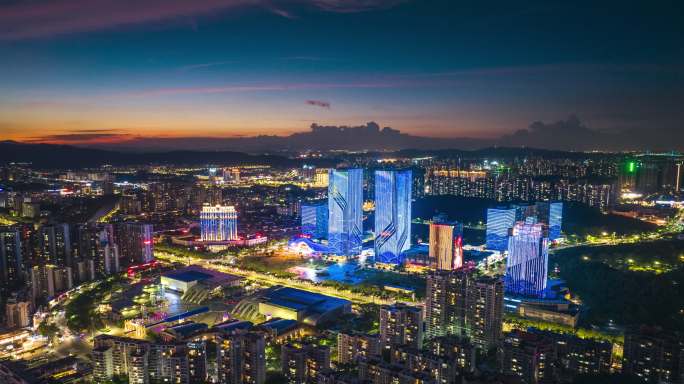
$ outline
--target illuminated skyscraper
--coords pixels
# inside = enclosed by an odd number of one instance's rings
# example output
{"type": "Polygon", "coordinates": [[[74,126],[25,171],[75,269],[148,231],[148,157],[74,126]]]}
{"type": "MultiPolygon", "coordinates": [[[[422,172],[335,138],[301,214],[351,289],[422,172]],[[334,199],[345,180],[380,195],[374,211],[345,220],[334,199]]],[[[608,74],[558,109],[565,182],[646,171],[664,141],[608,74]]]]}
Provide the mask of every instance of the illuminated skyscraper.
{"type": "Polygon", "coordinates": [[[549,219],[548,223],[549,229],[549,241],[555,241],[561,237],[561,233],[563,213],[563,202],[553,202],[549,204],[549,219]]]}
{"type": "Polygon", "coordinates": [[[328,204],[325,202],[320,202],[316,203],[301,203],[301,227],[302,233],[310,235],[315,238],[326,238],[328,229],[328,204]]]}
{"type": "Polygon", "coordinates": [[[514,225],[508,244],[508,255],[505,280],[506,292],[528,296],[542,297],[547,285],[548,251],[548,241],[542,224],[536,222],[534,218],[529,218],[524,222],[518,222],[514,225]]]}
{"type": "Polygon", "coordinates": [[[200,214],[201,237],[202,241],[224,241],[235,240],[238,238],[237,233],[237,212],[233,206],[226,206],[218,205],[212,206],[208,205],[204,205],[200,214]]]}
{"type": "Polygon", "coordinates": [[[402,253],[409,249],[411,233],[411,205],[412,173],[409,169],[401,171],[375,171],[375,249],[376,261],[384,263],[400,264],[402,253]]]}
{"type": "Polygon", "coordinates": [[[488,250],[504,251],[507,249],[509,232],[515,223],[516,217],[516,208],[489,208],[487,211],[486,236],[486,246],[488,250]]]}
{"type": "Polygon", "coordinates": [[[459,268],[463,265],[462,232],[462,225],[457,223],[431,223],[429,235],[429,260],[431,268],[439,270],[454,270],[459,268]]]}
{"type": "Polygon", "coordinates": [[[361,252],[363,228],[362,223],[363,183],[363,169],[344,169],[342,170],[330,170],[329,178],[328,195],[329,222],[328,229],[329,245],[334,252],[339,255],[355,255],[361,252]]]}

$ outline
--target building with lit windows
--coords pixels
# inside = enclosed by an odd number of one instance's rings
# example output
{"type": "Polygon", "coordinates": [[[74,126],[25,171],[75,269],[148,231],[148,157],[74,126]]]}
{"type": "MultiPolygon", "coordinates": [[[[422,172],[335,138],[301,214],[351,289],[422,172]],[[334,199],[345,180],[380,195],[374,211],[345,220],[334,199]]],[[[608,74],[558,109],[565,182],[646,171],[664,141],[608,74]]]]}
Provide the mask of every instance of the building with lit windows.
{"type": "Polygon", "coordinates": [[[148,263],[153,260],[153,228],[152,224],[136,223],[122,223],[117,229],[116,239],[118,239],[120,256],[122,260],[122,264],[126,266],[148,263]]]}
{"type": "Polygon", "coordinates": [[[394,171],[375,171],[375,254],[376,262],[391,264],[400,264],[402,260],[402,254],[410,248],[411,232],[411,208],[412,172],[408,170],[394,171]]]}
{"type": "Polygon", "coordinates": [[[487,211],[486,234],[486,247],[490,250],[494,250],[502,252],[506,250],[508,246],[508,240],[509,232],[515,223],[516,219],[516,210],[513,208],[489,208],[487,211]]]}
{"type": "Polygon", "coordinates": [[[514,331],[506,335],[500,352],[501,358],[501,371],[504,375],[517,378],[519,382],[532,384],[549,383],[553,383],[557,382],[554,372],[554,363],[556,359],[556,354],[554,341],[542,335],[518,330],[514,331]]]}
{"type": "Polygon", "coordinates": [[[626,329],[624,340],[623,365],[623,373],[636,377],[647,383],[682,383],[681,379],[684,375],[684,337],[679,334],[656,327],[634,326],[626,329]]]}
{"type": "Polygon", "coordinates": [[[307,343],[303,344],[295,344],[289,343],[281,346],[281,358],[282,374],[287,378],[289,383],[316,383],[318,375],[320,372],[330,369],[330,347],[326,346],[307,343]]]}
{"type": "Polygon", "coordinates": [[[22,261],[22,251],[21,237],[19,231],[14,229],[6,229],[0,231],[0,286],[4,286],[14,284],[23,280],[22,261]]]}
{"type": "Polygon", "coordinates": [[[429,228],[429,264],[431,268],[439,270],[454,270],[460,268],[463,264],[463,228],[461,224],[457,223],[436,223],[432,222],[429,228]]]}
{"type": "Polygon", "coordinates": [[[421,307],[409,306],[401,303],[397,303],[393,305],[385,305],[381,307],[380,312],[379,331],[381,348],[389,349],[395,346],[407,346],[420,349],[423,343],[423,312],[421,307]]]}
{"type": "Polygon", "coordinates": [[[330,170],[329,176],[328,197],[329,220],[328,227],[328,235],[329,245],[337,255],[355,255],[361,253],[363,231],[362,220],[363,188],[363,169],[355,169],[348,169],[330,170]]]}
{"type": "Polygon", "coordinates": [[[517,222],[514,226],[508,244],[508,255],[505,278],[506,292],[519,295],[537,297],[543,297],[547,284],[548,256],[548,238],[543,225],[536,222],[534,218],[527,218],[526,222],[517,222]]]}
{"type": "Polygon", "coordinates": [[[428,337],[432,338],[444,336],[452,336],[469,339],[476,347],[487,350],[500,342],[502,335],[504,290],[502,281],[498,278],[484,277],[477,277],[474,270],[465,268],[457,271],[435,271],[428,275],[426,294],[426,330],[428,337]]]}
{"type": "Polygon", "coordinates": [[[200,214],[201,240],[207,242],[220,242],[234,240],[238,240],[237,229],[237,212],[233,206],[226,206],[218,205],[212,206],[208,205],[204,205],[200,214]]]}
{"type": "Polygon", "coordinates": [[[301,203],[301,229],[303,234],[308,235],[314,238],[327,238],[328,224],[328,206],[327,202],[316,202],[312,203],[301,203]]]}

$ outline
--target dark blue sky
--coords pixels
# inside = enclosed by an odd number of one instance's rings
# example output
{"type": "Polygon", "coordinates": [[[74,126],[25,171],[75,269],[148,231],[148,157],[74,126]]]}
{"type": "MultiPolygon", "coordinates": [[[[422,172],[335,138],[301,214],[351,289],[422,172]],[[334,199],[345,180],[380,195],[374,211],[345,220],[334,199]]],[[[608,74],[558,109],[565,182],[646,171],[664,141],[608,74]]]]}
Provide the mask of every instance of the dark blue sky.
{"type": "Polygon", "coordinates": [[[591,130],[622,133],[640,144],[646,136],[650,147],[665,147],[681,137],[684,94],[684,24],[682,6],[674,2],[513,2],[484,2],[476,6],[448,1],[317,0],[172,0],[126,1],[104,0],[58,0],[54,1],[0,1],[0,132],[11,139],[60,142],[122,141],[145,137],[226,137],[260,134],[285,134],[306,130],[310,123],[358,125],[372,120],[410,133],[430,136],[494,138],[525,128],[534,121],[556,122],[574,114],[591,130]]]}

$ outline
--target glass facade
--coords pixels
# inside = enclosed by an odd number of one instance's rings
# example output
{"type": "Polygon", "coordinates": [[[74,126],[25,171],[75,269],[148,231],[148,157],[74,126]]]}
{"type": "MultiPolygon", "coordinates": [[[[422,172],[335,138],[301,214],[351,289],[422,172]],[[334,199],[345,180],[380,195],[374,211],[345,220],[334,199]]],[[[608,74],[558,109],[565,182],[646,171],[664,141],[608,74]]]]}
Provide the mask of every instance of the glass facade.
{"type": "Polygon", "coordinates": [[[375,178],[375,257],[377,262],[399,264],[403,253],[410,248],[411,234],[412,172],[408,170],[399,171],[393,170],[391,171],[375,171],[375,178]]]}
{"type": "Polygon", "coordinates": [[[204,205],[200,214],[201,237],[202,241],[222,241],[237,240],[237,212],[233,206],[222,206],[220,205],[212,206],[204,205]]]}
{"type": "Polygon", "coordinates": [[[328,209],[329,213],[328,230],[329,246],[336,255],[355,255],[361,252],[363,231],[362,222],[363,187],[363,170],[358,168],[350,169],[330,170],[328,190],[328,209]]]}
{"type": "Polygon", "coordinates": [[[309,235],[315,238],[327,238],[328,226],[328,206],[327,202],[322,202],[318,203],[301,203],[301,230],[303,234],[309,235]]]}
{"type": "Polygon", "coordinates": [[[533,217],[524,222],[517,222],[514,226],[508,244],[508,255],[505,279],[506,292],[527,296],[538,297],[543,297],[547,284],[548,256],[548,238],[546,238],[543,224],[536,222],[533,217]]]}
{"type": "Polygon", "coordinates": [[[516,208],[489,208],[487,211],[486,236],[486,247],[490,250],[494,250],[502,252],[506,250],[508,246],[509,231],[515,223],[516,219],[516,208]]]}
{"type": "Polygon", "coordinates": [[[561,237],[562,222],[563,214],[563,202],[551,202],[549,209],[549,240],[554,241],[561,237]]]}

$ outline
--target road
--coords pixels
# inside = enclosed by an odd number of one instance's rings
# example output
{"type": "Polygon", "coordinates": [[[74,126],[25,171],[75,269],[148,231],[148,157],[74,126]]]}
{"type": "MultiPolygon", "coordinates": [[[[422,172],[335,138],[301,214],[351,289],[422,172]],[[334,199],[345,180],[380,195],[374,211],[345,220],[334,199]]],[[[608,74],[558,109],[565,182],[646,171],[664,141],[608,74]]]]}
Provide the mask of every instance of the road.
{"type": "Polygon", "coordinates": [[[310,291],[344,299],[351,301],[358,304],[391,304],[395,300],[383,299],[378,297],[355,293],[347,291],[343,291],[330,287],[320,285],[304,280],[281,278],[267,274],[218,264],[224,260],[218,259],[207,260],[203,259],[180,257],[167,252],[161,252],[155,251],[155,258],[161,261],[181,263],[187,265],[199,265],[205,268],[241,276],[258,282],[267,285],[278,285],[310,291]]]}

